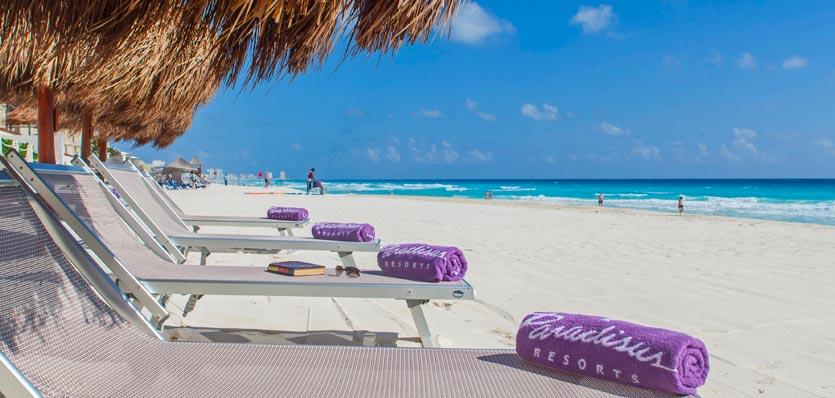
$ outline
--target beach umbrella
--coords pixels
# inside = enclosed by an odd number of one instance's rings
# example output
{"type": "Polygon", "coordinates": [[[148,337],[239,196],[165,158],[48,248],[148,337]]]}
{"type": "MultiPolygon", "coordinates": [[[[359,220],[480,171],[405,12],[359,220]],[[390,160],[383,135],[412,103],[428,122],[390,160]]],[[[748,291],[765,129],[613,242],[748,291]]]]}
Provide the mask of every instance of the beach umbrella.
{"type": "Polygon", "coordinates": [[[392,51],[405,44],[428,40],[434,27],[448,21],[461,0],[163,0],[148,2],[129,0],[56,0],[51,2],[29,1],[10,1],[0,14],[0,101],[27,95],[34,100],[10,102],[19,107],[31,107],[44,138],[59,125],[76,126],[90,137],[90,125],[107,126],[106,137],[165,147],[187,129],[196,109],[210,99],[222,84],[233,85],[242,77],[250,86],[263,79],[304,72],[311,64],[322,63],[340,36],[347,38],[347,55],[377,51],[392,51]]]}
{"type": "Polygon", "coordinates": [[[178,158],[169,163],[164,166],[163,171],[170,172],[174,171],[179,172],[184,172],[197,171],[197,169],[187,161],[179,156],[178,158]]]}

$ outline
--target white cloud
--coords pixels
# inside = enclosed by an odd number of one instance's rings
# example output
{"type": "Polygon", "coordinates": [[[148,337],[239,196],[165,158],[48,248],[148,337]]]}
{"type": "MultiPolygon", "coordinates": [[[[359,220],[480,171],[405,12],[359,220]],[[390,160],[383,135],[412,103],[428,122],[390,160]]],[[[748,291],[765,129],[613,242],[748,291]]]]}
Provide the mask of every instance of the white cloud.
{"type": "Polygon", "coordinates": [[[496,120],[496,116],[494,114],[486,112],[480,110],[479,104],[475,101],[467,97],[466,102],[466,108],[471,112],[483,120],[487,121],[492,122],[496,120]]]}
{"type": "Polygon", "coordinates": [[[753,70],[757,69],[757,61],[755,57],[751,54],[747,52],[743,52],[735,61],[736,64],[739,68],[749,70],[753,70]]]}
{"type": "Polygon", "coordinates": [[[395,147],[389,144],[386,148],[384,156],[385,156],[385,159],[391,162],[395,163],[399,163],[401,160],[400,154],[399,153],[395,147]]]}
{"type": "Polygon", "coordinates": [[[729,147],[723,144],[719,148],[719,154],[728,159],[735,162],[741,161],[746,154],[755,159],[766,160],[770,159],[755,145],[754,141],[758,135],[755,130],[748,128],[734,128],[732,131],[734,139],[729,147]]]}
{"type": "MultiPolygon", "coordinates": [[[[445,140],[441,142],[441,151],[440,153],[442,158],[445,163],[451,164],[457,161],[460,157],[459,153],[454,149],[452,144],[445,140]]],[[[434,144],[433,147],[434,150],[434,144]]]]}
{"type": "Polygon", "coordinates": [[[551,121],[556,120],[559,116],[559,112],[558,108],[554,106],[547,103],[543,103],[541,109],[535,105],[530,103],[525,103],[521,108],[521,113],[526,116],[532,119],[539,121],[551,121]]]}
{"type": "Polygon", "coordinates": [[[503,34],[511,34],[515,32],[515,27],[509,21],[502,19],[490,14],[474,1],[465,3],[460,6],[452,20],[450,36],[451,40],[462,43],[469,44],[477,44],[491,37],[503,34]]]}
{"type": "Polygon", "coordinates": [[[616,161],[615,157],[610,154],[588,153],[585,156],[585,157],[595,162],[607,162],[607,163],[616,161]]]}
{"type": "Polygon", "coordinates": [[[835,144],[831,140],[825,139],[821,139],[819,140],[813,141],[813,144],[819,148],[825,153],[831,156],[835,157],[835,144]]]}
{"type": "Polygon", "coordinates": [[[390,144],[381,149],[373,145],[366,148],[365,153],[366,157],[371,161],[375,163],[379,163],[383,160],[393,163],[400,163],[401,159],[400,155],[398,151],[393,145],[390,144]]]}
{"type": "Polygon", "coordinates": [[[434,109],[421,109],[420,111],[411,113],[414,118],[429,118],[434,119],[441,118],[444,116],[442,112],[438,110],[434,109]]]}
{"type": "Polygon", "coordinates": [[[673,141],[671,151],[673,153],[673,157],[678,160],[684,160],[687,153],[687,149],[684,143],[680,141],[673,141]]]}
{"type": "Polygon", "coordinates": [[[477,149],[472,149],[469,154],[469,160],[476,163],[485,163],[493,161],[493,157],[492,153],[487,152],[487,153],[481,151],[477,149]]]}
{"type": "Polygon", "coordinates": [[[353,109],[349,109],[344,112],[345,115],[354,118],[363,118],[367,115],[366,114],[363,110],[354,108],[353,109]]]}
{"type": "Polygon", "coordinates": [[[572,24],[581,26],[584,33],[596,33],[604,30],[611,26],[613,21],[616,16],[611,5],[606,4],[602,4],[596,7],[588,6],[581,6],[576,14],[572,17],[571,22],[572,24]]]}
{"type": "Polygon", "coordinates": [[[757,133],[753,129],[747,128],[734,128],[733,133],[735,138],[733,144],[734,148],[742,149],[750,153],[755,156],[759,156],[760,154],[758,149],[752,141],[757,137],[757,133]]]}
{"type": "Polygon", "coordinates": [[[782,61],[782,66],[784,69],[791,70],[801,69],[808,66],[808,60],[800,55],[794,55],[782,61]]]}
{"type": "Polygon", "coordinates": [[[652,145],[644,145],[640,140],[635,140],[634,143],[635,145],[632,150],[632,155],[638,155],[648,160],[662,160],[660,150],[656,146],[652,145]]]}
{"type": "Polygon", "coordinates": [[[477,111],[476,114],[481,119],[489,122],[493,122],[497,120],[496,116],[494,114],[480,111],[477,111]]]}
{"type": "Polygon", "coordinates": [[[472,149],[462,155],[450,141],[443,140],[438,144],[432,144],[427,148],[421,148],[413,138],[408,138],[408,150],[411,154],[412,160],[419,163],[437,163],[453,164],[460,161],[470,163],[488,163],[494,161],[494,155],[490,152],[484,151],[477,148],[472,149]]]}
{"type": "Polygon", "coordinates": [[[291,148],[296,151],[301,151],[303,147],[302,146],[301,144],[295,143],[291,145],[291,148]]]}
{"type": "MultiPolygon", "coordinates": [[[[547,154],[541,156],[543,162],[547,163],[548,164],[556,164],[557,162],[556,156],[552,154],[547,154]]],[[[575,157],[574,161],[575,159],[576,161],[576,155],[575,157]]]]}
{"type": "Polygon", "coordinates": [[[451,164],[460,159],[460,155],[451,143],[445,140],[442,140],[439,146],[435,144],[430,145],[429,150],[422,150],[417,147],[415,140],[410,138],[409,141],[413,159],[417,162],[424,163],[432,163],[441,162],[451,164]]]}
{"type": "Polygon", "coordinates": [[[723,143],[719,148],[719,154],[731,161],[737,162],[741,160],[741,156],[740,156],[726,147],[723,143]]]}
{"type": "Polygon", "coordinates": [[[680,68],[683,64],[684,61],[687,57],[684,55],[668,54],[662,58],[662,62],[666,68],[671,69],[680,68]]]}
{"type": "Polygon", "coordinates": [[[613,136],[626,136],[631,134],[631,131],[611,124],[605,121],[602,121],[598,129],[605,134],[613,136]]]}
{"type": "Polygon", "coordinates": [[[715,50],[711,50],[707,57],[704,58],[704,62],[710,64],[717,66],[719,66],[723,64],[724,60],[724,58],[722,54],[715,50]]]}
{"type": "Polygon", "coordinates": [[[698,144],[699,154],[704,157],[710,156],[709,150],[707,146],[705,144],[701,143],[698,144]]]}
{"type": "Polygon", "coordinates": [[[379,150],[375,148],[371,147],[367,147],[369,148],[366,148],[366,155],[369,160],[373,162],[377,163],[380,161],[380,157],[379,150]]]}

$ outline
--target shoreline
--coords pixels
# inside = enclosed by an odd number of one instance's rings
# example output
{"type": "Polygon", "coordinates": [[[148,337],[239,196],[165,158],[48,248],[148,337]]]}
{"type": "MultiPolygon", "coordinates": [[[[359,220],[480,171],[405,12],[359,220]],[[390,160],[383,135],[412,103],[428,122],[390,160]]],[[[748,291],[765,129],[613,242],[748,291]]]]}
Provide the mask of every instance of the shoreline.
{"type": "MultiPolygon", "coordinates": [[[[491,200],[461,197],[444,197],[425,195],[389,195],[345,193],[328,193],[327,196],[342,197],[366,197],[382,199],[400,199],[422,201],[429,201],[478,204],[488,206],[493,205],[535,208],[566,209],[591,212],[610,212],[637,213],[647,215],[679,217],[697,219],[701,218],[727,220],[739,222],[768,223],[776,223],[820,227],[829,230],[835,229],[835,225],[809,222],[791,221],[723,215],[692,213],[688,213],[685,206],[685,213],[679,216],[674,209],[668,213],[663,211],[628,207],[607,206],[599,207],[593,204],[583,205],[544,200],[538,201],[519,199],[507,199],[499,197],[491,200]]],[[[285,193],[292,196],[305,194],[285,193]]]]}
{"type": "MultiPolygon", "coordinates": [[[[744,220],[770,221],[835,227],[835,218],[832,214],[835,209],[835,200],[822,199],[818,201],[803,199],[787,199],[783,202],[768,196],[709,196],[707,200],[700,196],[690,196],[685,203],[685,215],[689,216],[730,218],[744,220]],[[728,206],[725,201],[732,202],[728,206]]],[[[514,203],[522,203],[534,207],[593,208],[598,210],[596,199],[580,198],[569,196],[549,196],[545,194],[537,195],[494,195],[493,202],[514,203]]],[[[653,197],[634,198],[614,196],[624,194],[612,194],[603,205],[607,209],[619,209],[652,213],[677,215],[674,199],[665,199],[653,197]]],[[[414,198],[420,200],[439,200],[483,202],[484,198],[461,195],[455,195],[386,193],[357,191],[347,191],[341,189],[327,195],[342,196],[389,197],[414,198]]],[[[303,190],[294,187],[279,185],[270,188],[303,194],[303,190]]],[[[233,185],[255,190],[263,189],[263,186],[233,185]]]]}

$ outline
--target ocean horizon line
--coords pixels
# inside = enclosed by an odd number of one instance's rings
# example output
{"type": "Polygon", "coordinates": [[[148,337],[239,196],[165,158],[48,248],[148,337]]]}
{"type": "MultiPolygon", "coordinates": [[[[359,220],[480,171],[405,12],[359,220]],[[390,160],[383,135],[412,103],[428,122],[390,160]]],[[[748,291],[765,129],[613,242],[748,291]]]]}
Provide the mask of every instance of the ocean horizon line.
{"type": "MultiPolygon", "coordinates": [[[[549,202],[585,206],[597,206],[599,193],[603,195],[603,205],[607,206],[667,212],[676,211],[678,197],[684,197],[686,213],[835,225],[835,179],[722,179],[342,179],[324,180],[326,192],[336,194],[420,196],[483,199],[488,196],[494,199],[549,202]]],[[[303,180],[273,180],[274,185],[305,192],[307,183],[303,180]]],[[[264,179],[249,178],[229,181],[235,185],[264,186],[264,179]]]]}

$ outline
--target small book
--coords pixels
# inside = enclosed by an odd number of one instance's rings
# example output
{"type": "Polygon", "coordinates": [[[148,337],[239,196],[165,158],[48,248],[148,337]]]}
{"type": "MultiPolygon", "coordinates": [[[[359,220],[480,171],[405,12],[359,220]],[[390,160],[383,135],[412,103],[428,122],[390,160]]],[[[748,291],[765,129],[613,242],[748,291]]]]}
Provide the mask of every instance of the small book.
{"type": "Polygon", "coordinates": [[[325,266],[297,261],[284,261],[282,262],[276,262],[269,264],[267,271],[270,272],[290,276],[300,276],[323,275],[325,274],[325,266]]]}

